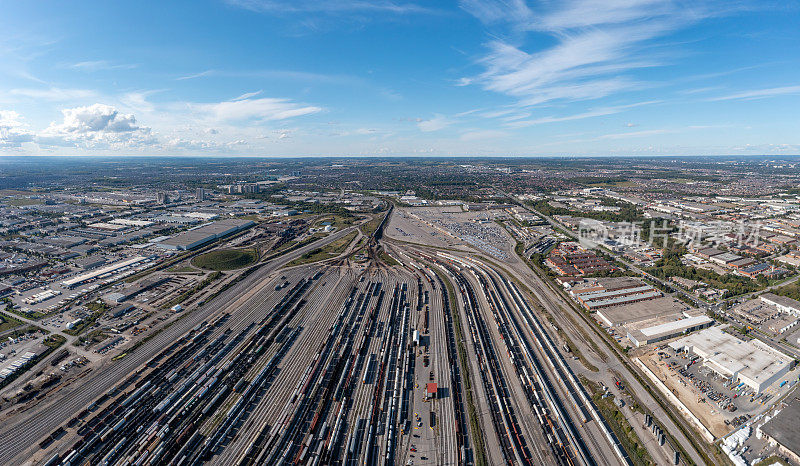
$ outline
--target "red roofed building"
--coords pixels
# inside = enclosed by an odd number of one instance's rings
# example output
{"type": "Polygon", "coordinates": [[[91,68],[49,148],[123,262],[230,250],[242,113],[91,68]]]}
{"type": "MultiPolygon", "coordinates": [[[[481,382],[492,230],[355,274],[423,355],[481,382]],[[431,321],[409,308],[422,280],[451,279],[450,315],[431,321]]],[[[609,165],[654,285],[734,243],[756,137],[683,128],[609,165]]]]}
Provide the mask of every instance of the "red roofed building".
{"type": "Polygon", "coordinates": [[[426,398],[435,398],[438,390],[438,387],[436,383],[430,382],[432,383],[427,383],[426,388],[426,398]]]}

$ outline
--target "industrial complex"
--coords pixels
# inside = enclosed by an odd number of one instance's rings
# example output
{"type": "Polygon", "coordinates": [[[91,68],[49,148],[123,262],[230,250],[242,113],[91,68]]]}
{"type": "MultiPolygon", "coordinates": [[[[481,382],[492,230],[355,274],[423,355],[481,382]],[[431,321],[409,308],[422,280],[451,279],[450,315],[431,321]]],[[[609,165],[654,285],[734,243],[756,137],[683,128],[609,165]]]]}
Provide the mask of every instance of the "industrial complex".
{"type": "Polygon", "coordinates": [[[772,348],[757,340],[744,341],[726,333],[717,327],[713,327],[693,334],[672,342],[669,346],[677,351],[684,351],[700,356],[705,366],[713,370],[722,376],[742,383],[759,393],[786,375],[795,363],[794,359],[772,348]]]}

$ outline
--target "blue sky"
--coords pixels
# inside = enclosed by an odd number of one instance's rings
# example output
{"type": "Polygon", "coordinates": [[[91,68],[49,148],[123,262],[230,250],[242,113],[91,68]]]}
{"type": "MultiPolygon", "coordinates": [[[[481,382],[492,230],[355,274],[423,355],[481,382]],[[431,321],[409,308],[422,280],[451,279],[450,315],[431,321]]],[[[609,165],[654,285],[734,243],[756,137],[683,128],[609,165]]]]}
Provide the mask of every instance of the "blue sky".
{"type": "Polygon", "coordinates": [[[0,154],[89,155],[417,156],[800,154],[800,5],[797,1],[517,0],[410,1],[402,0],[206,0],[150,2],[0,0],[0,154]]]}

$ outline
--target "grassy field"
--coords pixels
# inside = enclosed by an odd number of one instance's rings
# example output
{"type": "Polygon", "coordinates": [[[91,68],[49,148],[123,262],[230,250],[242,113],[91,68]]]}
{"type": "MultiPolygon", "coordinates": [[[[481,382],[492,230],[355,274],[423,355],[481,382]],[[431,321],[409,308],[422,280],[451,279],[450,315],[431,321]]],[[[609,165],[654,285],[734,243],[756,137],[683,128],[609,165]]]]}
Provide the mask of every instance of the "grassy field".
{"type": "Polygon", "coordinates": [[[44,203],[44,201],[40,199],[20,198],[14,198],[12,199],[8,199],[4,202],[8,205],[15,206],[20,206],[39,205],[44,203]]]}
{"type": "Polygon", "coordinates": [[[9,330],[22,324],[23,322],[14,318],[7,314],[2,314],[0,317],[0,332],[5,332],[3,331],[9,330]]]}
{"type": "Polygon", "coordinates": [[[198,274],[203,273],[196,269],[187,265],[183,266],[176,266],[178,265],[172,267],[165,270],[166,272],[180,274],[198,274]]]}
{"type": "Polygon", "coordinates": [[[381,250],[379,254],[379,258],[385,263],[390,266],[401,265],[385,251],[381,250]]]}
{"type": "Polygon", "coordinates": [[[232,270],[237,269],[253,264],[257,260],[258,256],[255,250],[251,249],[219,249],[198,256],[192,259],[192,264],[197,267],[218,271],[232,270]]]}
{"type": "Polygon", "coordinates": [[[613,401],[613,397],[604,397],[597,384],[581,376],[580,378],[583,385],[587,387],[592,393],[592,399],[602,415],[608,422],[614,433],[620,441],[623,447],[628,454],[634,465],[641,466],[655,465],[655,462],[638,436],[629,423],[624,415],[613,401]]]}
{"type": "Polygon", "coordinates": [[[319,218],[314,224],[315,227],[320,227],[322,223],[330,222],[333,227],[339,228],[343,228],[352,224],[355,219],[351,217],[346,217],[341,215],[334,214],[330,215],[326,215],[319,218]]]}
{"type": "Polygon", "coordinates": [[[373,219],[366,223],[360,226],[361,231],[365,236],[369,236],[373,234],[380,224],[386,214],[385,212],[381,212],[381,213],[374,215],[373,219]]]}
{"type": "Polygon", "coordinates": [[[344,237],[330,243],[323,247],[314,249],[304,254],[298,258],[290,262],[287,266],[292,266],[301,265],[335,257],[343,253],[347,247],[353,240],[357,234],[356,232],[352,232],[344,237]]]}

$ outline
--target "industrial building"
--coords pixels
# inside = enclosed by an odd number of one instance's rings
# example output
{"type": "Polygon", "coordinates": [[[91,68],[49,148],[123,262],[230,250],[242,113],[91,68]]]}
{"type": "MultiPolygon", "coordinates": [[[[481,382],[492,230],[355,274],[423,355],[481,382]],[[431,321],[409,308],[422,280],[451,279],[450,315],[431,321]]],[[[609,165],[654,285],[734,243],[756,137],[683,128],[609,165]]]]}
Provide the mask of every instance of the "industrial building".
{"type": "Polygon", "coordinates": [[[117,318],[122,316],[135,309],[135,306],[128,304],[123,304],[118,306],[117,306],[111,310],[112,317],[117,318]]]}
{"type": "Polygon", "coordinates": [[[253,221],[247,220],[230,219],[215,222],[185,231],[174,236],[159,243],[158,246],[164,249],[173,250],[191,250],[211,242],[217,239],[225,237],[256,225],[253,221]]]}
{"type": "Polygon", "coordinates": [[[635,324],[628,327],[627,338],[637,347],[665,340],[696,331],[705,328],[709,327],[713,324],[714,320],[705,315],[698,315],[661,323],[654,324],[650,322],[640,325],[635,324]]]}
{"type": "Polygon", "coordinates": [[[578,301],[588,310],[592,311],[603,308],[625,304],[633,303],[656,298],[661,296],[661,293],[649,285],[642,285],[642,286],[628,289],[609,291],[605,291],[590,293],[577,297],[578,301]]]}
{"type": "Polygon", "coordinates": [[[782,312],[788,313],[796,315],[800,315],[800,302],[796,300],[787,297],[776,295],[772,293],[766,293],[760,296],[761,301],[775,307],[782,312]]]}
{"type": "Polygon", "coordinates": [[[171,279],[167,276],[157,275],[155,276],[147,277],[130,286],[126,287],[118,292],[109,293],[104,299],[108,302],[115,303],[120,303],[133,298],[143,292],[150,290],[167,282],[171,279]]]}
{"type": "Polygon", "coordinates": [[[691,352],[701,357],[705,366],[713,370],[722,376],[743,383],[759,393],[786,375],[791,368],[794,360],[790,357],[772,348],[758,340],[744,341],[724,332],[719,327],[711,327],[670,343],[670,347],[677,351],[684,351],[691,352]]]}
{"type": "Polygon", "coordinates": [[[728,265],[742,259],[742,256],[737,255],[732,253],[722,253],[724,254],[713,255],[709,260],[716,263],[720,265],[728,265]]]}
{"type": "Polygon", "coordinates": [[[583,307],[590,311],[653,299],[660,297],[661,293],[653,287],[635,279],[625,277],[621,278],[597,279],[581,286],[574,286],[570,292],[583,307]]]}
{"type": "Polygon", "coordinates": [[[797,421],[800,416],[800,398],[795,396],[791,398],[779,413],[760,427],[761,432],[778,445],[780,452],[790,458],[796,463],[800,463],[800,422],[797,421]]]}
{"type": "Polygon", "coordinates": [[[687,307],[670,297],[659,297],[654,299],[642,300],[638,302],[598,309],[596,315],[601,321],[610,327],[613,327],[632,324],[658,318],[680,318],[687,307]]]}
{"type": "Polygon", "coordinates": [[[133,258],[117,262],[102,268],[83,274],[71,279],[63,281],[62,285],[70,289],[97,278],[101,278],[123,270],[154,258],[154,256],[147,257],[143,256],[135,256],[133,258]]]}

